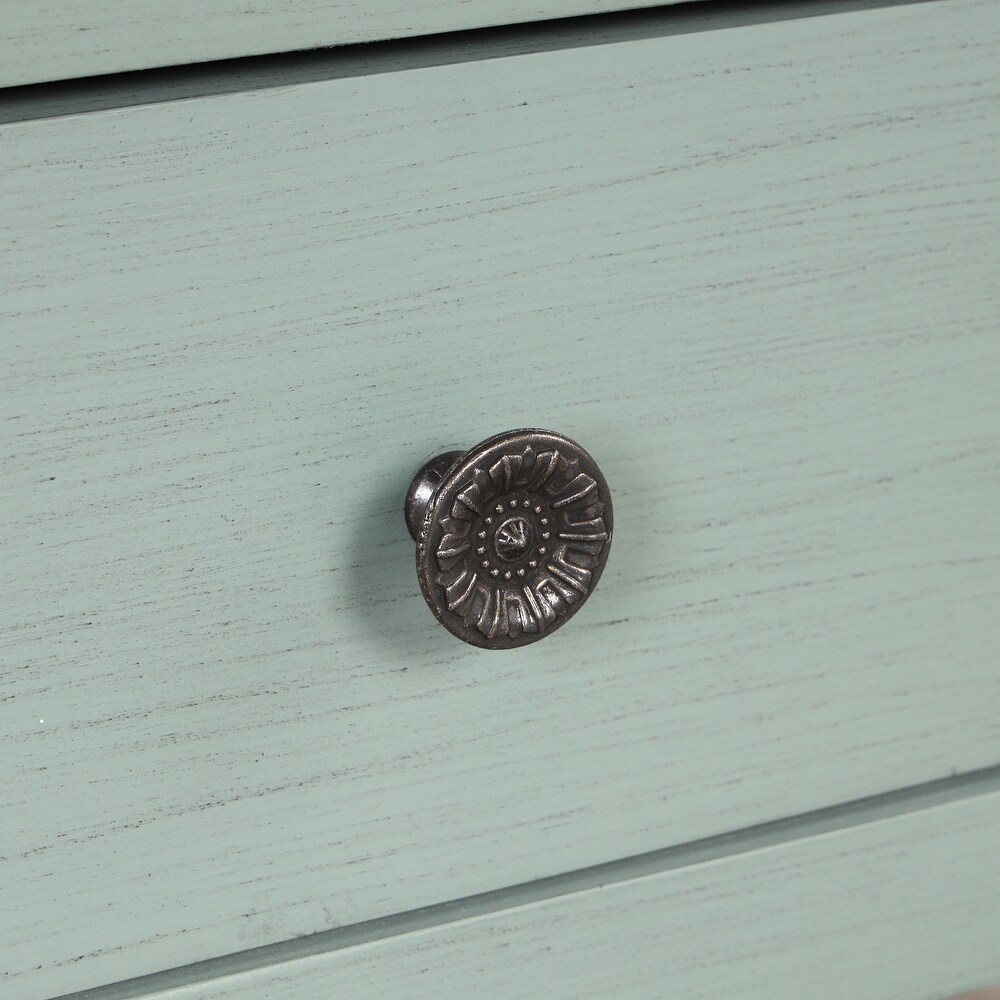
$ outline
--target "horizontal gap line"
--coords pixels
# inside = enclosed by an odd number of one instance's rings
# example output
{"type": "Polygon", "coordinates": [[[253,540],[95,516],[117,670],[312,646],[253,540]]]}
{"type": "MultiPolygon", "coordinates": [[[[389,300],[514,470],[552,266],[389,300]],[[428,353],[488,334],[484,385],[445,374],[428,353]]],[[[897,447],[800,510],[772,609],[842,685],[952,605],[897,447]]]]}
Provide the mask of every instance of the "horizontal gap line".
{"type": "Polygon", "coordinates": [[[135,106],[275,88],[536,53],[685,34],[925,2],[930,0],[771,0],[759,3],[700,0],[666,6],[579,16],[389,40],[159,68],[0,89],[0,125],[135,106]]]}
{"type": "Polygon", "coordinates": [[[130,1000],[174,988],[191,986],[273,965],[332,952],[495,913],[538,902],[771,847],[788,844],[827,833],[839,831],[1000,790],[1000,765],[900,789],[666,848],[483,893],[288,940],[62,996],[55,1000],[130,1000]]]}

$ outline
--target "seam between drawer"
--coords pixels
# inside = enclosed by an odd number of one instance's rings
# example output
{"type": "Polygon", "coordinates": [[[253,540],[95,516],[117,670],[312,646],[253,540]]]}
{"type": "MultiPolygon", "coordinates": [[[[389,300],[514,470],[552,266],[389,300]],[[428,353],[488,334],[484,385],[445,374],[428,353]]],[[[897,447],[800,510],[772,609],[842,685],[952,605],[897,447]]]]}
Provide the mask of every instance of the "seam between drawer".
{"type": "Polygon", "coordinates": [[[55,1000],[130,1000],[312,956],[316,956],[572,894],[812,838],[1000,791],[1000,764],[915,785],[661,849],[433,905],[291,939],[57,997],[55,1000]]]}
{"type": "Polygon", "coordinates": [[[758,3],[716,1],[709,3],[691,2],[474,29],[286,53],[279,53],[0,88],[0,126],[72,115],[369,76],[478,61],[742,27],[835,14],[848,14],[898,6],[911,6],[940,0],[777,0],[758,3]]]}

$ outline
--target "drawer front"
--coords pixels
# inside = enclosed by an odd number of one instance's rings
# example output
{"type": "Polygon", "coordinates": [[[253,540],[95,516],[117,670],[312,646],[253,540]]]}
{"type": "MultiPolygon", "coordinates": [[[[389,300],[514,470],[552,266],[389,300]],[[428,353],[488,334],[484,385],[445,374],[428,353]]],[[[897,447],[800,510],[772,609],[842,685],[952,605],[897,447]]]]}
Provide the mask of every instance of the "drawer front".
{"type": "Polygon", "coordinates": [[[13,576],[2,607],[2,916],[8,990],[28,1000],[521,882],[997,762],[999,481],[997,408],[998,132],[995,71],[998,27],[992,3],[956,0],[9,125],[0,130],[4,495],[2,563],[13,576]],[[558,637],[498,656],[463,647],[434,623],[419,595],[401,501],[414,466],[431,454],[516,425],[550,426],[587,444],[615,494],[616,543],[599,589],[558,637]]]}
{"type": "Polygon", "coordinates": [[[370,0],[360,3],[332,3],[327,0],[262,0],[251,7],[238,0],[179,0],[170,4],[154,0],[131,0],[126,4],[105,0],[77,0],[70,6],[62,0],[4,0],[0,37],[0,87],[200,62],[431,34],[671,4],[678,0],[508,0],[502,4],[491,0],[370,0]]]}

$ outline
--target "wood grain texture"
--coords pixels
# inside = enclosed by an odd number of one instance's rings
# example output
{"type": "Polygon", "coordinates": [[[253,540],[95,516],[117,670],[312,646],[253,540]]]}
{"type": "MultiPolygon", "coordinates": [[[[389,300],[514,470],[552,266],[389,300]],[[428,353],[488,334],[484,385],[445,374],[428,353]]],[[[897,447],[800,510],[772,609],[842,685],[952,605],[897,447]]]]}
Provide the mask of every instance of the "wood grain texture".
{"type": "Polygon", "coordinates": [[[1000,518],[998,227],[997,19],[991,2],[958,0],[57,119],[0,128],[2,540],[0,914],[7,991],[30,1000],[510,884],[997,762],[1000,518]],[[413,468],[433,452],[518,425],[552,426],[585,444],[614,490],[617,540],[600,587],[573,623],[550,641],[500,657],[463,647],[433,622],[419,595],[401,502],[413,468]]]}
{"type": "Polygon", "coordinates": [[[129,0],[128,4],[106,0],[0,0],[0,87],[176,65],[414,36],[675,3],[679,0],[471,0],[345,0],[264,0],[251,6],[241,0],[129,0]]]}
{"type": "Polygon", "coordinates": [[[753,1000],[806,997],[816,1000],[942,1000],[962,990],[1000,980],[1000,852],[996,848],[1000,817],[1000,795],[995,794],[861,827],[563,897],[198,985],[152,993],[151,1000],[309,1000],[322,996],[395,1000],[504,1000],[516,996],[571,1000],[661,1000],[666,996],[708,1000],[735,995],[753,1000]]]}

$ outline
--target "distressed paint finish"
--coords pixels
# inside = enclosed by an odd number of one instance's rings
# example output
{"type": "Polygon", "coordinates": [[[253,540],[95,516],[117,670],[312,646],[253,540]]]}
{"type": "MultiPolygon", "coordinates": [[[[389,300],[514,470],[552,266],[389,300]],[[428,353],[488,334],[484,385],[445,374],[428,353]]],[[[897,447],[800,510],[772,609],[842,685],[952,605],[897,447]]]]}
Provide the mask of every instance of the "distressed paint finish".
{"type": "Polygon", "coordinates": [[[755,1000],[808,997],[812,1000],[942,1000],[966,989],[1000,981],[1000,956],[995,933],[1000,923],[1000,851],[996,850],[1000,794],[993,794],[839,832],[599,888],[344,950],[170,991],[150,993],[150,1000],[312,1000],[319,996],[402,998],[409,1000],[506,1000],[513,996],[545,997],[549,1000],[661,1000],[665,995],[705,1000],[733,996],[755,1000]]]}
{"type": "Polygon", "coordinates": [[[30,1000],[624,856],[997,762],[1000,518],[998,422],[998,24],[993,3],[956,0],[92,114],[0,128],[0,431],[2,494],[0,913],[6,993],[30,1000]],[[597,593],[553,640],[500,656],[465,649],[431,621],[418,592],[401,504],[414,467],[435,452],[517,425],[555,426],[597,453],[616,500],[616,549],[597,593]]]}

